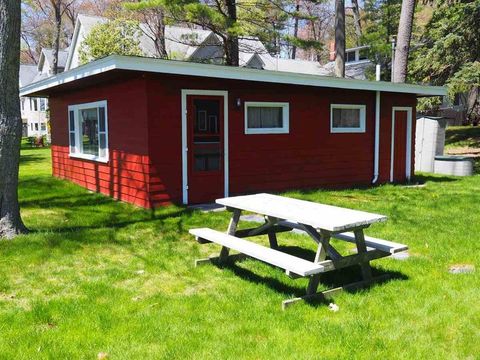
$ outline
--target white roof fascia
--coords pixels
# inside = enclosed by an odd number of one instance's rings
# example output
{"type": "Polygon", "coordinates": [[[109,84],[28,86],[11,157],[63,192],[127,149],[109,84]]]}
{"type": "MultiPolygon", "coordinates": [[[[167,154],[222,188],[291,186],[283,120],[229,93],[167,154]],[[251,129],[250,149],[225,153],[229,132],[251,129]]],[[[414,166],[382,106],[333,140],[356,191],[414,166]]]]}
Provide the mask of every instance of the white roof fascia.
{"type": "Polygon", "coordinates": [[[80,30],[81,25],[81,21],[79,16],[78,15],[75,24],[74,32],[73,34],[71,43],[69,47],[68,52],[67,60],[65,66],[65,71],[69,70],[70,68],[72,59],[75,49],[77,45],[78,37],[80,30]]]}
{"type": "Polygon", "coordinates": [[[116,55],[112,55],[29,85],[21,89],[21,96],[28,96],[28,94],[38,92],[56,86],[112,70],[116,69],[191,76],[274,83],[359,90],[404,93],[415,94],[421,96],[445,96],[447,92],[445,87],[407,84],[339,78],[329,76],[325,76],[245,68],[198,63],[116,55]]]}
{"type": "Polygon", "coordinates": [[[370,48],[370,46],[368,45],[360,45],[362,46],[351,47],[353,48],[348,48],[344,51],[349,52],[350,52],[358,50],[367,49],[365,48],[370,48]]]}

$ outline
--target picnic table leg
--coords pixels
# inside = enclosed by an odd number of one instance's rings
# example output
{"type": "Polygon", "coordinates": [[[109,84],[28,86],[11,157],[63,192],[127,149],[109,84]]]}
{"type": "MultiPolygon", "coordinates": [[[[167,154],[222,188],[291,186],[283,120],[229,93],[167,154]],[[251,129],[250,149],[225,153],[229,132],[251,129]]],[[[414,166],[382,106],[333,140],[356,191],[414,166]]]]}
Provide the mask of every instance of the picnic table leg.
{"type": "MultiPolygon", "coordinates": [[[[233,209],[232,216],[227,230],[227,234],[230,235],[234,236],[236,231],[241,213],[241,210],[237,209],[233,209]]],[[[229,254],[229,248],[223,246],[220,253],[219,258],[219,262],[224,262],[227,258],[229,254]]]]}
{"type": "MultiPolygon", "coordinates": [[[[314,262],[319,263],[325,260],[327,255],[327,250],[330,238],[329,234],[325,233],[320,234],[321,241],[319,241],[317,250],[314,262]]],[[[320,274],[317,274],[310,277],[306,292],[307,295],[312,295],[316,293],[320,282],[320,274]]]]}
{"type": "MultiPolygon", "coordinates": [[[[364,229],[359,229],[354,231],[355,238],[357,249],[358,254],[364,253],[367,252],[363,230],[364,229]]],[[[365,281],[369,281],[372,277],[371,268],[368,260],[360,264],[360,265],[364,282],[365,281]]]]}
{"type": "MultiPolygon", "coordinates": [[[[270,247],[273,249],[278,249],[278,243],[276,233],[272,227],[268,232],[268,236],[270,247]]],[[[272,226],[278,222],[278,219],[269,217],[265,217],[266,223],[271,224],[272,226]]]]}

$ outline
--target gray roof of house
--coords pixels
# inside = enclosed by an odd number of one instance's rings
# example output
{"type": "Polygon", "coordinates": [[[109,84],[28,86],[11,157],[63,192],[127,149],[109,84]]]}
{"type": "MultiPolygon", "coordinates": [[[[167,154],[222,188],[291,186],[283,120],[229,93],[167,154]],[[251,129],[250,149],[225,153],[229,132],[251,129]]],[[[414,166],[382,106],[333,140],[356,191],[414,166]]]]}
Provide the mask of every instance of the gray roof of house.
{"type": "MultiPolygon", "coordinates": [[[[59,50],[58,55],[58,67],[63,68],[65,68],[66,63],[68,54],[68,50],[59,50]]],[[[52,67],[53,64],[53,49],[42,48],[42,52],[45,57],[45,58],[52,67]]]]}
{"type": "Polygon", "coordinates": [[[37,74],[37,66],[35,65],[22,64],[20,65],[19,74],[19,83],[20,87],[26,86],[27,85],[33,82],[34,79],[37,74]]]}

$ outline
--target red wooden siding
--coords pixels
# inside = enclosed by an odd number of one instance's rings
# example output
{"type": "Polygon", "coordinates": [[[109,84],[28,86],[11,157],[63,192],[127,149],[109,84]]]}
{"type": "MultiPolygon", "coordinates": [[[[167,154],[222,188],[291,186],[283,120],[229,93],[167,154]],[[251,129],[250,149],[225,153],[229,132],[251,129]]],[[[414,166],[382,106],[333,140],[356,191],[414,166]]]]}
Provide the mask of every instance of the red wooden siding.
{"type": "MultiPolygon", "coordinates": [[[[354,91],[334,89],[205,78],[194,81],[192,77],[150,74],[148,78],[149,114],[149,151],[155,177],[166,186],[173,200],[180,202],[182,198],[181,119],[181,89],[227,90],[229,99],[229,171],[230,195],[259,191],[278,191],[295,188],[366,186],[370,184],[373,178],[375,110],[375,93],[367,91],[354,91]],[[244,101],[259,101],[288,102],[290,109],[290,134],[262,134],[244,135],[244,101]],[[331,103],[366,104],[366,132],[358,134],[330,134],[330,107],[331,103]],[[235,103],[238,97],[243,105],[238,109],[235,103]]],[[[384,94],[390,108],[382,107],[381,132],[382,136],[380,161],[381,181],[388,181],[390,169],[390,150],[391,107],[394,99],[394,106],[415,106],[415,95],[384,94]]]]}
{"type": "MultiPolygon", "coordinates": [[[[379,183],[384,183],[390,181],[391,153],[392,116],[392,107],[412,107],[412,112],[411,161],[412,161],[411,170],[413,176],[415,147],[415,128],[416,122],[415,118],[416,106],[416,99],[415,95],[390,93],[381,93],[381,110],[380,133],[379,183]]],[[[405,181],[406,177],[404,175],[400,181],[405,181]]],[[[405,153],[403,156],[405,162],[405,153]]],[[[396,138],[398,138],[398,133],[396,138]]]]}
{"type": "Polygon", "coordinates": [[[150,163],[148,154],[146,109],[145,80],[139,76],[137,78],[120,81],[116,81],[55,95],[50,98],[50,107],[52,126],[52,151],[53,175],[60,178],[68,179],[93,191],[100,192],[120,200],[132,203],[144,207],[148,207],[152,205],[150,197],[150,163]],[[67,112],[68,105],[92,102],[107,99],[108,132],[109,144],[109,163],[104,163],[69,157],[67,112]]]}
{"type": "MultiPolygon", "coordinates": [[[[230,194],[264,191],[277,191],[300,188],[369,186],[373,178],[375,118],[375,93],[370,91],[356,91],[231,80],[155,74],[137,74],[133,78],[131,72],[129,76],[52,94],[51,99],[53,174],[58,177],[69,179],[87,188],[140,206],[149,207],[182,200],[182,148],[181,89],[228,90],[229,136],[229,180],[230,194]],[[68,157],[67,105],[90,102],[107,99],[110,161],[106,164],[68,157]],[[244,105],[245,101],[289,102],[289,134],[244,134],[244,105]],[[330,107],[331,103],[366,104],[366,132],[352,134],[330,133],[330,107]],[[235,99],[240,99],[242,105],[237,108],[235,99]]],[[[388,181],[390,174],[390,147],[392,106],[411,106],[415,115],[416,95],[381,93],[380,172],[379,183],[388,181]]],[[[415,122],[413,118],[412,147],[412,170],[413,164],[415,122]]]]}

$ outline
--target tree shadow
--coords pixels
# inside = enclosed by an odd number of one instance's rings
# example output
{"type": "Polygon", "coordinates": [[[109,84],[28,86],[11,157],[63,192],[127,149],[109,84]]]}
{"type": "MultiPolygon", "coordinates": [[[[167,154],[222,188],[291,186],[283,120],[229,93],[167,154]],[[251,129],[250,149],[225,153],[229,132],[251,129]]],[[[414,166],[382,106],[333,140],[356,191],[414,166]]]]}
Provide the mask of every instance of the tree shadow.
{"type": "Polygon", "coordinates": [[[45,157],[40,155],[32,154],[21,154],[19,162],[21,165],[24,164],[32,162],[39,162],[44,161],[45,157]]]}
{"type": "Polygon", "coordinates": [[[414,175],[409,183],[403,185],[408,185],[408,184],[412,185],[416,184],[418,185],[422,185],[428,182],[433,182],[437,183],[444,182],[454,182],[459,180],[459,179],[455,177],[438,175],[427,173],[419,173],[421,174],[416,174],[414,175]]]}
{"type": "Polygon", "coordinates": [[[480,127],[468,127],[464,128],[453,129],[451,128],[447,130],[446,135],[445,141],[445,145],[458,144],[456,143],[467,141],[471,142],[470,147],[480,147],[480,127]]]}
{"type": "MultiPolygon", "coordinates": [[[[88,230],[93,230],[101,228],[117,230],[136,224],[148,224],[154,223],[170,218],[175,217],[179,217],[188,213],[188,211],[181,210],[173,213],[167,213],[160,215],[155,215],[155,217],[147,217],[140,219],[129,220],[123,221],[118,221],[114,216],[101,222],[101,223],[89,225],[78,225],[61,227],[51,228],[40,228],[36,229],[37,232],[41,232],[50,231],[56,233],[63,233],[82,232],[88,230]]],[[[180,231],[185,231],[182,227],[180,231]]]]}
{"type": "MultiPolygon", "coordinates": [[[[61,234],[67,235],[65,239],[76,241],[80,241],[81,237],[87,235],[90,230],[96,230],[115,231],[136,224],[154,225],[170,218],[192,217],[194,210],[186,207],[164,207],[157,209],[145,209],[131,205],[102,194],[89,192],[71,183],[47,177],[41,177],[21,180],[21,189],[25,189],[25,193],[20,198],[19,202],[22,209],[58,209],[64,220],[57,223],[52,222],[31,228],[31,233],[44,233],[46,237],[54,238],[61,234]],[[88,219],[88,221],[81,220],[88,219]]],[[[187,233],[182,224],[177,224],[178,233],[187,233]]]]}

